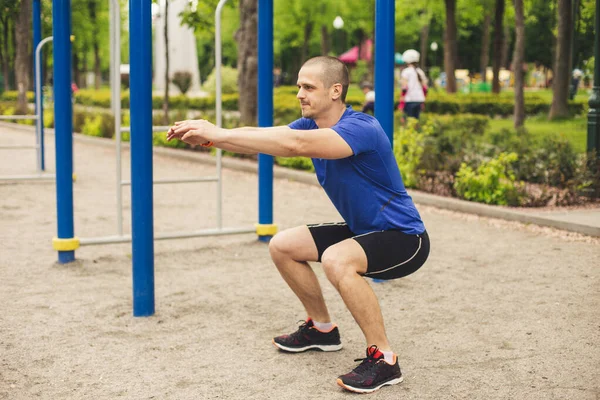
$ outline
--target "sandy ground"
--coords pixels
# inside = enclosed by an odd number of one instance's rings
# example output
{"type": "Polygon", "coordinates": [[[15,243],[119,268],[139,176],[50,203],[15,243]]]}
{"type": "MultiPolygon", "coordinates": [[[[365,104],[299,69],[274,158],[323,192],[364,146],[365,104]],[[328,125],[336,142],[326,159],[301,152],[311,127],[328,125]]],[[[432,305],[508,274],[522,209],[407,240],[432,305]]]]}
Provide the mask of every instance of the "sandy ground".
{"type": "MultiPolygon", "coordinates": [[[[360,396],[344,392],[335,383],[335,378],[356,366],[352,359],[364,356],[365,342],[337,293],[324,277],[319,265],[315,266],[333,317],[341,329],[344,350],[334,353],[313,352],[291,355],[278,352],[270,343],[272,336],[293,331],[304,316],[301,306],[271,264],[265,244],[259,243],[252,234],[155,242],[156,314],[148,318],[132,317],[131,246],[127,244],[82,247],[76,251],[78,262],[59,266],[50,241],[56,234],[56,204],[54,183],[0,183],[0,399],[295,399],[299,398],[344,399],[360,396]]],[[[433,244],[429,262],[411,277],[384,283],[371,282],[380,299],[389,336],[399,356],[406,382],[368,396],[373,399],[600,399],[600,240],[579,235],[420,207],[433,244]]],[[[75,227],[77,237],[114,235],[116,231],[114,152],[110,149],[76,142],[75,227]]],[[[155,232],[215,227],[215,183],[155,186],[155,232]]],[[[307,222],[338,221],[339,217],[320,188],[287,181],[275,182],[275,219],[282,229],[307,222]]],[[[224,226],[249,227],[257,220],[257,180],[254,174],[224,171],[224,226]]],[[[155,177],[204,176],[215,172],[212,167],[154,156],[155,177]]],[[[1,151],[0,175],[34,172],[33,151],[1,151]]],[[[32,134],[1,127],[0,144],[32,143],[32,134]]],[[[129,232],[129,189],[123,189],[125,230],[129,232]]],[[[53,143],[48,139],[48,167],[53,170],[53,143]]],[[[126,176],[129,169],[126,151],[123,168],[126,176]]]]}

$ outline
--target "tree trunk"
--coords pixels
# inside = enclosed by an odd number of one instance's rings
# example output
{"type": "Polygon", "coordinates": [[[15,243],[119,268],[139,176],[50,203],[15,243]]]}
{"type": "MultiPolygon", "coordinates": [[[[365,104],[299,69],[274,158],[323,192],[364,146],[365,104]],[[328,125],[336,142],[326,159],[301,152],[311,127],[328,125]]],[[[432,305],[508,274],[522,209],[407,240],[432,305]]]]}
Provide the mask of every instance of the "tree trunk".
{"type": "Polygon", "coordinates": [[[365,37],[364,31],[360,28],[359,28],[357,32],[358,42],[358,55],[357,60],[361,60],[362,52],[362,47],[365,37]]]}
{"type": "Polygon", "coordinates": [[[484,17],[483,26],[481,54],[480,57],[480,70],[482,82],[487,82],[487,78],[486,73],[489,62],[490,33],[489,33],[491,21],[491,14],[488,10],[484,17]]]}
{"type": "MultiPolygon", "coordinates": [[[[73,72],[72,81],[79,85],[81,80],[81,69],[79,63],[80,65],[80,53],[74,49],[73,48],[72,55],[72,60],[71,65],[72,63],[73,72]]],[[[85,54],[84,57],[85,59],[85,54]]]]}
{"type": "Polygon", "coordinates": [[[238,81],[239,95],[238,106],[241,114],[240,121],[242,125],[256,125],[257,111],[257,78],[258,58],[257,49],[258,45],[257,30],[257,0],[240,0],[240,27],[235,35],[238,46],[238,81]]]}
{"type": "Polygon", "coordinates": [[[16,15],[13,19],[13,23],[11,28],[12,50],[11,58],[9,58],[10,62],[9,69],[11,76],[13,90],[17,90],[16,71],[15,73],[16,61],[17,42],[16,27],[16,15]]]}
{"type": "Polygon", "coordinates": [[[7,20],[3,22],[3,42],[4,56],[2,64],[2,69],[4,78],[4,82],[5,90],[11,90],[12,86],[11,87],[10,72],[10,56],[9,39],[8,41],[9,33],[9,29],[10,19],[7,18],[7,20]]]}
{"type": "Polygon", "coordinates": [[[569,70],[571,71],[579,65],[578,53],[576,44],[578,39],[579,39],[578,34],[581,30],[580,25],[581,25],[580,10],[580,0],[572,0],[573,5],[572,12],[572,39],[571,51],[570,64],[569,70]]]}
{"type": "Polygon", "coordinates": [[[163,33],[165,42],[165,88],[163,104],[163,121],[164,125],[169,125],[169,88],[170,84],[169,75],[169,51],[168,53],[169,45],[169,40],[168,31],[169,21],[168,17],[169,5],[169,0],[165,1],[164,25],[164,29],[163,33]]]}
{"type": "Polygon", "coordinates": [[[455,93],[456,91],[455,64],[457,55],[457,37],[456,14],[456,0],[445,0],[446,10],[446,28],[444,34],[445,45],[444,46],[444,68],[446,75],[446,91],[449,93],[455,93]]]}
{"type": "MultiPolygon", "coordinates": [[[[8,56],[8,50],[4,42],[0,42],[0,70],[2,71],[2,75],[4,82],[4,89],[6,90],[7,73],[8,69],[6,64],[8,56]]],[[[8,18],[4,19],[0,18],[0,23],[4,29],[3,28],[4,33],[6,28],[8,18]]]]}
{"type": "Polygon", "coordinates": [[[570,77],[570,52],[572,29],[571,30],[572,21],[572,0],[558,0],[558,33],[553,84],[553,98],[549,115],[550,119],[565,117],[568,115],[568,93],[570,77]]]}
{"type": "MultiPolygon", "coordinates": [[[[83,57],[81,69],[83,77],[78,81],[76,80],[77,85],[81,88],[86,88],[88,87],[87,82],[87,74],[89,70],[88,59],[87,57],[83,57]]],[[[73,66],[76,67],[78,66],[73,66]]]]}
{"type": "Polygon", "coordinates": [[[494,28],[494,40],[493,67],[493,71],[492,92],[497,94],[500,93],[500,84],[499,75],[502,59],[503,37],[504,33],[503,26],[503,21],[505,5],[505,0],[496,0],[494,28]]]}
{"type": "Polygon", "coordinates": [[[321,27],[321,55],[326,56],[329,54],[330,50],[330,42],[329,33],[326,25],[324,23],[321,27]]]}
{"type": "MultiPolygon", "coordinates": [[[[96,90],[100,89],[101,81],[101,73],[100,52],[99,43],[98,36],[99,38],[96,7],[97,9],[97,0],[89,0],[88,5],[90,19],[90,23],[92,30],[92,45],[94,57],[94,71],[95,75],[94,84],[96,90]]],[[[87,73],[87,68],[83,70],[87,73]]]]}
{"type": "Polygon", "coordinates": [[[504,25],[503,43],[502,48],[501,68],[509,69],[510,67],[509,53],[510,43],[510,30],[508,25],[504,25]]]}
{"type": "MultiPolygon", "coordinates": [[[[16,33],[15,21],[16,17],[13,17],[13,21],[9,21],[8,27],[9,25],[10,39],[11,37],[12,47],[9,47],[7,39],[7,49],[10,49],[8,55],[8,62],[7,62],[9,70],[8,72],[9,76],[10,86],[11,90],[16,90],[15,72],[16,52],[16,37],[15,33],[16,33]]],[[[7,33],[7,38],[9,37],[7,33]]]]}
{"type": "Polygon", "coordinates": [[[311,36],[314,24],[313,21],[308,20],[304,26],[303,35],[303,43],[301,53],[301,62],[303,63],[307,60],[308,54],[308,49],[311,36]]]}
{"type": "Polygon", "coordinates": [[[524,87],[524,75],[523,66],[525,54],[525,35],[524,12],[523,0],[514,0],[515,16],[515,22],[516,40],[513,57],[513,69],[515,77],[515,95],[514,118],[514,127],[518,128],[523,126],[525,118],[524,87]]]}
{"type": "Polygon", "coordinates": [[[428,45],[430,26],[430,21],[428,20],[426,24],[421,28],[420,35],[420,63],[421,67],[425,69],[427,60],[427,54],[429,46],[428,45]]]}
{"type": "Polygon", "coordinates": [[[15,27],[16,47],[15,70],[18,94],[17,114],[26,114],[28,110],[27,98],[26,95],[31,85],[31,79],[29,75],[31,59],[31,55],[30,46],[32,42],[32,32],[31,28],[32,8],[31,0],[21,0],[20,8],[16,20],[15,27]]]}

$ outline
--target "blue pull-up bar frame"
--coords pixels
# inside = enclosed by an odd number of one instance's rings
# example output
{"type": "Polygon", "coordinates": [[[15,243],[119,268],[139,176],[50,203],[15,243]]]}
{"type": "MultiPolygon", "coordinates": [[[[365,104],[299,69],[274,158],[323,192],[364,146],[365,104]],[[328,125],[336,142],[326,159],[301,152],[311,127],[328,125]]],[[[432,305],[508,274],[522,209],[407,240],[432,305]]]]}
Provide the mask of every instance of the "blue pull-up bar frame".
{"type": "MultiPolygon", "coordinates": [[[[131,100],[131,159],[133,287],[133,316],[149,316],[154,314],[154,253],[152,151],[152,35],[151,2],[147,0],[129,0],[130,26],[130,42],[136,46],[130,46],[131,78],[130,86],[131,100]]],[[[56,110],[61,110],[55,114],[56,164],[58,236],[54,241],[60,264],[75,260],[74,250],[79,246],[79,240],[74,237],[72,171],[73,167],[71,81],[70,0],[53,0],[54,69],[56,110]]],[[[375,45],[375,69],[376,115],[393,146],[393,118],[395,7],[394,0],[376,0],[375,45]]],[[[258,126],[268,127],[273,125],[273,0],[259,0],[258,59],[258,126]]],[[[259,159],[259,224],[256,232],[263,228],[258,240],[269,240],[273,226],[273,157],[260,154],[259,159]]]]}

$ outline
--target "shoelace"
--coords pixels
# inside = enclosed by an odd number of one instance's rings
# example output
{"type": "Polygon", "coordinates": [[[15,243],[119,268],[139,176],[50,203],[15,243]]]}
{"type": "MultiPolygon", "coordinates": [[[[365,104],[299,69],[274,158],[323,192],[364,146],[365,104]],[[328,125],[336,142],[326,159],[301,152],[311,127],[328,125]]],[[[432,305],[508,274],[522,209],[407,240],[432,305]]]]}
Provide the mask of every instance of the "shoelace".
{"type": "Polygon", "coordinates": [[[361,364],[354,369],[353,372],[360,374],[372,368],[376,364],[377,360],[375,359],[375,355],[379,348],[375,345],[371,345],[367,350],[367,358],[360,358],[353,360],[356,362],[361,362],[361,364]]]}
{"type": "Polygon", "coordinates": [[[298,320],[300,321],[296,322],[300,324],[298,330],[290,335],[292,338],[297,339],[304,337],[304,333],[308,330],[307,323],[307,321],[302,320],[298,320]]]}

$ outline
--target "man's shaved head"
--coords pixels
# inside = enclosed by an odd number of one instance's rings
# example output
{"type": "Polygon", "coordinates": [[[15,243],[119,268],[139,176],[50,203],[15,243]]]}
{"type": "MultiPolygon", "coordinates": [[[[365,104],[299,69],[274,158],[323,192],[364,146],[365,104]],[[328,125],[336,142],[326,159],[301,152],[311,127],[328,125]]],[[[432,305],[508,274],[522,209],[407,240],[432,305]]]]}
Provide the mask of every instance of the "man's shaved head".
{"type": "Polygon", "coordinates": [[[335,84],[338,83],[342,85],[341,101],[345,102],[346,97],[349,85],[349,74],[346,65],[335,57],[325,56],[320,56],[309,59],[302,66],[319,66],[321,70],[321,76],[320,76],[325,88],[329,88],[335,84]]]}

